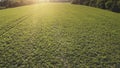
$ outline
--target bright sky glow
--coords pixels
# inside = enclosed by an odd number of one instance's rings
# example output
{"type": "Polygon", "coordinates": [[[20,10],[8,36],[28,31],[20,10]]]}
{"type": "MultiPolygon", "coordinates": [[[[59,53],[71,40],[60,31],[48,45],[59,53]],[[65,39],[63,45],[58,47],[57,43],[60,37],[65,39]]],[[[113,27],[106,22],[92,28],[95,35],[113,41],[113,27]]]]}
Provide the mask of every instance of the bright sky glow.
{"type": "Polygon", "coordinates": [[[49,0],[39,0],[39,2],[49,2],[49,0]]]}

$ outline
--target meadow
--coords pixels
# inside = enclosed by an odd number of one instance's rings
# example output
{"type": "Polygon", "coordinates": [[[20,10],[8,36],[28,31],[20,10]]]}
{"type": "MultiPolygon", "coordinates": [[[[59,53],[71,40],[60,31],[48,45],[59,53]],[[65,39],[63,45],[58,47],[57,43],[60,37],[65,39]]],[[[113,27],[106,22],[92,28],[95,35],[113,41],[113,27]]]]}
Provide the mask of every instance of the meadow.
{"type": "Polygon", "coordinates": [[[80,5],[75,5],[67,3],[42,3],[40,4],[36,4],[32,5],[13,8],[3,9],[5,10],[0,10],[0,68],[116,68],[116,66],[120,66],[120,14],[109,11],[91,7],[80,5]]]}

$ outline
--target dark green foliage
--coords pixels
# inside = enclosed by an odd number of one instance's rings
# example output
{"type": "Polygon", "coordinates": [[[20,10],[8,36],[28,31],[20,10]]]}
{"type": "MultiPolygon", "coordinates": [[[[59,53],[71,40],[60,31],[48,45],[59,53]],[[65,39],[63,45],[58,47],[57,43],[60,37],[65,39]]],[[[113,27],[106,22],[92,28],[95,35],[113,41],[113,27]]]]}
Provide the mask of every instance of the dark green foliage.
{"type": "Polygon", "coordinates": [[[83,0],[85,1],[81,0],[77,1],[79,0],[73,0],[73,3],[86,5],[100,8],[105,9],[106,9],[116,12],[120,12],[120,0],[83,0]]]}
{"type": "Polygon", "coordinates": [[[120,12],[120,9],[118,8],[119,6],[117,4],[118,0],[113,0],[112,11],[119,12],[120,12]]]}
{"type": "MultiPolygon", "coordinates": [[[[0,0],[0,6],[8,8],[9,7],[15,7],[25,5],[36,3],[41,2],[39,1],[43,2],[41,1],[45,2],[43,1],[49,1],[47,0],[0,0]]],[[[70,2],[72,0],[49,0],[51,2],[70,2]]],[[[78,4],[80,0],[78,0],[78,1],[74,3],[77,3],[78,2],[78,4]]],[[[85,0],[83,0],[83,1],[84,1],[85,0]]]]}
{"type": "Polygon", "coordinates": [[[38,0],[1,0],[0,2],[0,6],[8,8],[9,7],[17,7],[18,6],[30,4],[37,3],[38,0]]]}
{"type": "Polygon", "coordinates": [[[72,3],[73,4],[77,4],[79,2],[77,0],[73,0],[72,3]]]}
{"type": "Polygon", "coordinates": [[[96,6],[99,8],[101,8],[105,9],[105,0],[97,0],[96,6]]]}
{"type": "Polygon", "coordinates": [[[89,0],[89,5],[92,6],[96,6],[96,0],[89,0]]]}
{"type": "Polygon", "coordinates": [[[107,1],[105,4],[106,9],[111,9],[113,2],[112,4],[112,0],[111,1],[107,1]]]}
{"type": "Polygon", "coordinates": [[[89,5],[90,1],[86,1],[82,4],[86,5],[89,5]]]}
{"type": "Polygon", "coordinates": [[[117,4],[120,9],[120,1],[118,1],[117,4]]]}

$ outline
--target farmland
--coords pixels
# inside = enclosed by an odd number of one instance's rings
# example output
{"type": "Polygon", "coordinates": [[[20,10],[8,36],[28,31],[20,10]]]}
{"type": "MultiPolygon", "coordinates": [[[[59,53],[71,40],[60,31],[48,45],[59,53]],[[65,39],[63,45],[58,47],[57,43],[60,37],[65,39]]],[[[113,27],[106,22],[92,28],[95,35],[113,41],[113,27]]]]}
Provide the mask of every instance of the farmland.
{"type": "Polygon", "coordinates": [[[114,68],[118,65],[120,64],[120,14],[101,9],[95,8],[79,5],[74,5],[67,3],[43,3],[39,4],[36,4],[32,5],[6,9],[2,10],[0,10],[0,68],[114,68]]]}

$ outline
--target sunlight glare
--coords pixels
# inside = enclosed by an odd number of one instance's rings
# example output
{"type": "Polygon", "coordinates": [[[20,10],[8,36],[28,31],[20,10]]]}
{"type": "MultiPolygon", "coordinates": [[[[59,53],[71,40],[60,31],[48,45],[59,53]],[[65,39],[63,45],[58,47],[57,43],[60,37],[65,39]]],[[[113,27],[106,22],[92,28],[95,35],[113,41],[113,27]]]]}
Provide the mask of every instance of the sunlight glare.
{"type": "Polygon", "coordinates": [[[39,2],[49,2],[49,0],[39,0],[39,2]]]}

